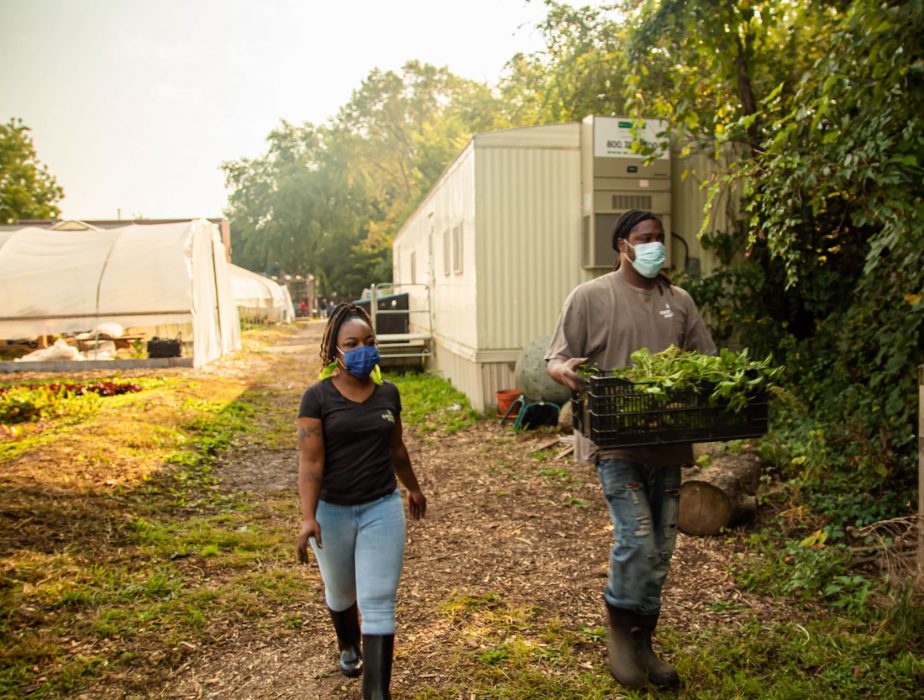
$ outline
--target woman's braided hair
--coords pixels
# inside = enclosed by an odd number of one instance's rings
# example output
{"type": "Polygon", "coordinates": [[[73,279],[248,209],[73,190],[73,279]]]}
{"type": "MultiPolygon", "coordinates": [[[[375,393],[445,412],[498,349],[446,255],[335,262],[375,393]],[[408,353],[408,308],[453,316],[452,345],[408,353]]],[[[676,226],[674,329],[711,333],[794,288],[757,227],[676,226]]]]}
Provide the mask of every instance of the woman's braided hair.
{"type": "MultiPolygon", "coordinates": [[[[625,212],[617,219],[612,236],[612,248],[619,253],[618,239],[627,239],[633,229],[639,224],[647,220],[657,221],[663,227],[663,223],[659,217],[650,211],[640,210],[630,210],[625,212]]],[[[659,272],[655,279],[658,287],[659,293],[663,294],[665,288],[673,295],[670,280],[664,272],[659,272]]],[[[619,269],[621,262],[621,255],[618,255],[614,263],[614,269],[619,269]]]]}
{"type": "Polygon", "coordinates": [[[346,321],[359,320],[365,322],[371,329],[372,325],[371,318],[364,308],[353,303],[339,303],[334,309],[326,325],[320,346],[320,355],[322,366],[326,366],[337,359],[337,339],[341,327],[346,321]]]}

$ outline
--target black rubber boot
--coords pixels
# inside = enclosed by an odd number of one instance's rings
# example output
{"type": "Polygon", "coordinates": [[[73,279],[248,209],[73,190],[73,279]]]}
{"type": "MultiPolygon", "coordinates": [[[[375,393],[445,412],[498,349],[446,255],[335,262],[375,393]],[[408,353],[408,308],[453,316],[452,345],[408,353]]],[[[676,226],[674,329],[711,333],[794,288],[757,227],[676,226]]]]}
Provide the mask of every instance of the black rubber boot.
{"type": "Polygon", "coordinates": [[[633,632],[636,643],[637,657],[649,680],[655,685],[666,688],[679,686],[679,677],[675,668],[662,660],[655,653],[652,646],[652,636],[658,621],[659,615],[638,616],[639,628],[633,632]]]}
{"type": "Polygon", "coordinates": [[[363,673],[362,692],[362,700],[390,700],[390,685],[392,668],[394,644],[394,635],[371,635],[363,634],[362,639],[365,665],[363,673]]]}
{"type": "Polygon", "coordinates": [[[645,674],[637,659],[637,645],[632,633],[633,628],[637,627],[637,614],[631,611],[614,607],[607,603],[608,620],[607,629],[608,664],[610,672],[617,681],[627,689],[640,688],[645,682],[645,674]]]}
{"type": "Polygon", "coordinates": [[[338,648],[340,652],[339,665],[340,671],[347,677],[357,677],[362,673],[363,663],[360,645],[361,636],[357,605],[355,602],[351,607],[343,611],[337,612],[329,609],[330,614],[337,637],[338,648]]]}

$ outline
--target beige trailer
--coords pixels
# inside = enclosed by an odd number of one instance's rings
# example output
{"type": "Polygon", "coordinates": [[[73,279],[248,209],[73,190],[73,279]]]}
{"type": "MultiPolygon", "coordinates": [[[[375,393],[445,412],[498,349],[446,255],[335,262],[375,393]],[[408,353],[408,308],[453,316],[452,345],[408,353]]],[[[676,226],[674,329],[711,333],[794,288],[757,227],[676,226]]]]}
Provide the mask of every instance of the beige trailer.
{"type": "Polygon", "coordinates": [[[676,270],[693,260],[706,273],[715,265],[695,239],[702,220],[703,195],[698,185],[709,162],[701,156],[681,162],[665,154],[648,165],[627,150],[634,132],[654,140],[660,125],[654,121],[637,126],[617,117],[589,117],[583,122],[524,128],[476,135],[444,172],[395,237],[393,245],[394,283],[415,286],[421,299],[411,299],[411,308],[429,303],[432,340],[430,366],[468,396],[474,408],[484,411],[496,405],[496,391],[514,387],[515,363],[523,348],[535,339],[552,333],[565,298],[576,285],[611,269],[614,257],[609,246],[613,223],[621,212],[631,208],[651,209],[662,215],[667,231],[681,232],[682,240],[668,236],[668,256],[676,270]],[[682,177],[683,170],[698,170],[692,177],[682,177]]]}

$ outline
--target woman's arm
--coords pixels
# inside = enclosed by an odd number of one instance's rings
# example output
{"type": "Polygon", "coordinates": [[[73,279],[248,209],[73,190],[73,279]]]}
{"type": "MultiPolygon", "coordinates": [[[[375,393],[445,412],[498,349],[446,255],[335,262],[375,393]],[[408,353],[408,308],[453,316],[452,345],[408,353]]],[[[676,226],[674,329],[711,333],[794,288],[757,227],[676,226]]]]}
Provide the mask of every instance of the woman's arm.
{"type": "Polygon", "coordinates": [[[321,529],[316,519],[316,511],[320,493],[324,470],[324,447],[322,423],[320,419],[301,417],[297,421],[297,428],[299,459],[298,486],[301,508],[302,527],[299,535],[297,548],[299,561],[308,563],[307,551],[310,537],[314,536],[318,547],[322,547],[321,529]]]}
{"type": "Polygon", "coordinates": [[[408,500],[409,510],[412,518],[419,519],[425,516],[426,510],[426,498],[422,492],[412,467],[407,449],[403,441],[403,429],[400,414],[396,415],[395,427],[392,433],[390,445],[395,472],[400,481],[408,489],[408,500]]]}

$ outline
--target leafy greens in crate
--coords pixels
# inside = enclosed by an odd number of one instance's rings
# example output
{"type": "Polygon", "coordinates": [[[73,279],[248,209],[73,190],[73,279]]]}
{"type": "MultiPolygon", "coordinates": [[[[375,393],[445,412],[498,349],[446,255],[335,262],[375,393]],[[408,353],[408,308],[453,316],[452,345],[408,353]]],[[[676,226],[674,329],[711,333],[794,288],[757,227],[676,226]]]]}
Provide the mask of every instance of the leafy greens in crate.
{"type": "Polygon", "coordinates": [[[780,375],[782,368],[772,366],[772,356],[760,361],[751,359],[746,348],[739,353],[723,348],[717,356],[706,355],[693,351],[684,351],[672,346],[663,351],[653,354],[645,347],[631,354],[631,366],[609,370],[602,370],[590,365],[581,365],[577,371],[584,377],[612,376],[631,382],[638,391],[661,396],[667,400],[672,392],[710,390],[709,401],[711,405],[721,405],[731,412],[739,412],[747,406],[749,397],[766,390],[780,375]]]}

